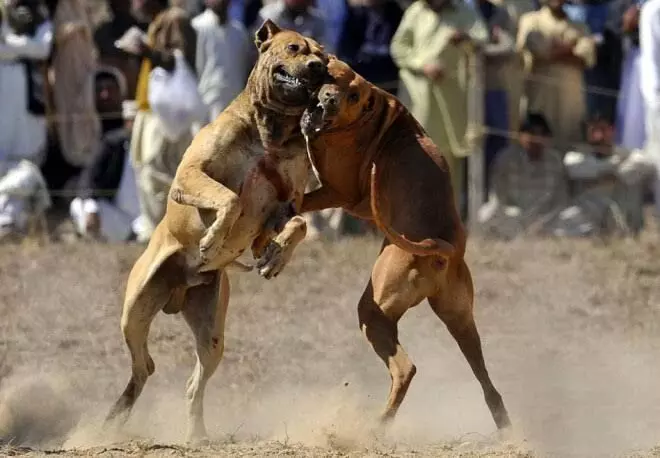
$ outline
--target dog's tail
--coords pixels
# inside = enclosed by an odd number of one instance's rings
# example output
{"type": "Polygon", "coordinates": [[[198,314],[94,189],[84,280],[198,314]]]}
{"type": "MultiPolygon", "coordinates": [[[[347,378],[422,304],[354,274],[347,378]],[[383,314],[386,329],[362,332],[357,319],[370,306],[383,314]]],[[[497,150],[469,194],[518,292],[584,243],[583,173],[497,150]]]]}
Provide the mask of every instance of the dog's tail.
{"type": "Polygon", "coordinates": [[[389,241],[403,250],[418,256],[440,256],[446,258],[451,257],[455,252],[455,247],[447,241],[438,238],[432,239],[425,239],[419,242],[410,241],[404,236],[383,222],[380,213],[379,201],[377,193],[378,187],[378,177],[376,165],[373,162],[371,174],[371,194],[370,199],[372,214],[376,225],[389,241]]]}

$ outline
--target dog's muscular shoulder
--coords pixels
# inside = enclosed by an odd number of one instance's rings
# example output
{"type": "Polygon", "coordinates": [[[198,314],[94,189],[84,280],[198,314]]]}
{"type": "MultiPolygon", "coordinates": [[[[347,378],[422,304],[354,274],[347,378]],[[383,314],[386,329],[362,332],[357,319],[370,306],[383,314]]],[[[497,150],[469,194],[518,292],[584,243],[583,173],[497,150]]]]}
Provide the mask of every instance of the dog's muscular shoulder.
{"type": "MultiPolygon", "coordinates": [[[[301,128],[312,136],[313,158],[324,185],[329,187],[342,200],[341,205],[358,216],[372,217],[370,204],[372,167],[375,163],[379,177],[376,191],[382,213],[383,222],[412,239],[440,238],[452,244],[463,245],[462,224],[456,209],[447,162],[418,122],[396,97],[375,86],[355,72],[345,63],[333,57],[329,59],[328,70],[333,82],[323,85],[319,92],[319,105],[315,109],[324,111],[323,116],[304,116],[311,124],[315,119],[318,125],[306,126],[304,120],[301,128]]],[[[312,203],[303,204],[306,211],[312,203]]]]}
{"type": "Polygon", "coordinates": [[[282,202],[302,195],[306,183],[307,171],[306,151],[299,126],[299,119],[313,94],[327,76],[327,58],[319,44],[295,32],[282,30],[267,20],[254,37],[259,51],[259,57],[244,90],[213,122],[200,131],[184,154],[173,181],[166,217],[171,233],[183,243],[192,247],[198,242],[202,263],[205,267],[221,265],[224,260],[241,253],[262,230],[266,221],[282,202]]]}
{"type": "Polygon", "coordinates": [[[299,156],[304,159],[305,145],[299,130],[299,117],[308,103],[310,94],[318,88],[325,77],[327,57],[318,43],[293,31],[280,29],[269,20],[256,32],[255,43],[259,51],[259,58],[242,93],[212,122],[200,131],[185,153],[178,168],[175,183],[192,170],[202,170],[214,180],[237,192],[247,171],[255,167],[255,161],[265,153],[264,147],[279,151],[276,156],[284,162],[294,156],[299,156]]]}

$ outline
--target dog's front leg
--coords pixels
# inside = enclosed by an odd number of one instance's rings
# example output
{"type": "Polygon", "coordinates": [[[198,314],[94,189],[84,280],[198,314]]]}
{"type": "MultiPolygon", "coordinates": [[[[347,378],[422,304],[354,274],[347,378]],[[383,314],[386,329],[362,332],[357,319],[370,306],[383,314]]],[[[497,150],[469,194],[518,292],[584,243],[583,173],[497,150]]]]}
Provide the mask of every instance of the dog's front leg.
{"type": "Polygon", "coordinates": [[[263,227],[260,233],[253,242],[252,247],[253,256],[260,259],[263,255],[267,246],[277,234],[283,231],[286,224],[292,218],[296,216],[296,211],[294,201],[288,201],[286,202],[281,202],[268,218],[263,227]]]}
{"type": "Polygon", "coordinates": [[[268,242],[262,256],[257,264],[258,271],[260,275],[267,279],[276,278],[290,260],[296,247],[305,237],[307,228],[305,219],[301,215],[296,215],[287,221],[283,229],[275,238],[268,242]]]}
{"type": "Polygon", "coordinates": [[[239,196],[230,189],[210,177],[197,167],[190,167],[179,172],[172,186],[170,193],[172,200],[182,205],[187,205],[202,209],[214,210],[216,214],[215,220],[207,229],[200,241],[200,255],[203,263],[213,259],[221,249],[229,232],[240,215],[242,210],[239,196]]]}
{"type": "Polygon", "coordinates": [[[272,239],[268,241],[262,255],[257,264],[257,268],[260,275],[267,279],[276,277],[288,263],[291,258],[296,247],[305,238],[307,229],[306,222],[296,209],[302,209],[303,191],[295,193],[293,201],[283,205],[273,214],[265,226],[274,225],[273,229],[277,230],[278,234],[272,239]]]}

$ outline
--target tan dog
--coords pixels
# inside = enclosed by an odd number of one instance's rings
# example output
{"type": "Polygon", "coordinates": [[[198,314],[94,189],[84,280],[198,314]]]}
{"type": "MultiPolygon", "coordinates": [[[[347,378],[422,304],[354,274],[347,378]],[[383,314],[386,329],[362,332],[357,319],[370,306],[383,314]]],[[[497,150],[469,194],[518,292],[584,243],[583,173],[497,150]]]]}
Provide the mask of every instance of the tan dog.
{"type": "Polygon", "coordinates": [[[256,34],[255,42],[260,54],[245,89],[215,121],[200,131],[185,153],[174,178],[165,216],[156,229],[145,251],[136,262],[128,278],[121,327],[132,358],[132,375],[125,390],[108,415],[108,421],[115,419],[123,423],[127,418],[147,379],[154,371],[154,363],[148,352],[147,339],[150,324],[160,310],[170,313],[181,311],[196,340],[197,363],[187,386],[188,414],[188,440],[206,437],[203,415],[203,393],[207,382],[216,369],[222,356],[225,318],[229,295],[229,283],[225,268],[252,245],[254,255],[261,258],[258,265],[260,274],[267,278],[275,277],[288,262],[296,245],[304,238],[306,230],[304,219],[295,215],[292,203],[299,209],[309,173],[306,147],[300,131],[299,120],[312,95],[327,76],[327,58],[319,44],[292,31],[283,31],[270,21],[266,21],[256,34]]]}
{"type": "Polygon", "coordinates": [[[355,216],[374,221],[386,238],[358,307],[360,326],[375,351],[388,367],[392,380],[390,393],[382,420],[394,418],[417,369],[398,341],[397,323],[406,311],[427,298],[436,315],[443,321],[457,342],[483,389],[487,404],[498,428],[509,427],[510,421],[501,397],[488,375],[473,314],[473,286],[470,271],[464,260],[466,233],[455,207],[448,167],[443,157],[421,127],[399,100],[360,77],[347,65],[331,56],[328,69],[335,83],[324,85],[319,92],[319,105],[304,114],[301,122],[303,133],[307,136],[314,167],[323,187],[304,196],[302,212],[314,211],[330,207],[341,207],[355,216]]]}

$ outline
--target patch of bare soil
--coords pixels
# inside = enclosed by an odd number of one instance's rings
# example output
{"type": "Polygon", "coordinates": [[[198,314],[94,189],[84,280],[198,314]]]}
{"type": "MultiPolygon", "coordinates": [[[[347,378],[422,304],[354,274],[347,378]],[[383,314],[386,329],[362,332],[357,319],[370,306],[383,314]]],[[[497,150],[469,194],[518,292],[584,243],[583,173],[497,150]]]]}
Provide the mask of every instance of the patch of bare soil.
{"type": "Polygon", "coordinates": [[[389,387],[389,374],[359,332],[355,308],[380,245],[376,239],[348,239],[334,243],[309,242],[301,246],[291,265],[276,280],[264,281],[255,273],[232,273],[232,295],[227,325],[225,359],[207,387],[205,414],[212,442],[204,447],[184,446],[185,416],[184,387],[194,363],[193,339],[180,316],[159,315],[151,329],[150,350],[157,365],[122,436],[110,437],[101,430],[102,419],[127,382],[131,365],[118,327],[126,275],[143,247],[86,244],[0,247],[0,421],[0,436],[11,443],[0,454],[16,456],[219,456],[386,457],[660,456],[654,446],[660,442],[660,280],[660,239],[649,232],[638,241],[530,241],[504,244],[472,240],[468,256],[476,287],[475,312],[490,373],[503,396],[515,426],[514,436],[500,441],[478,385],[451,336],[425,303],[410,311],[400,323],[400,340],[419,369],[398,416],[389,431],[374,430],[374,420],[383,406],[389,387]]]}

